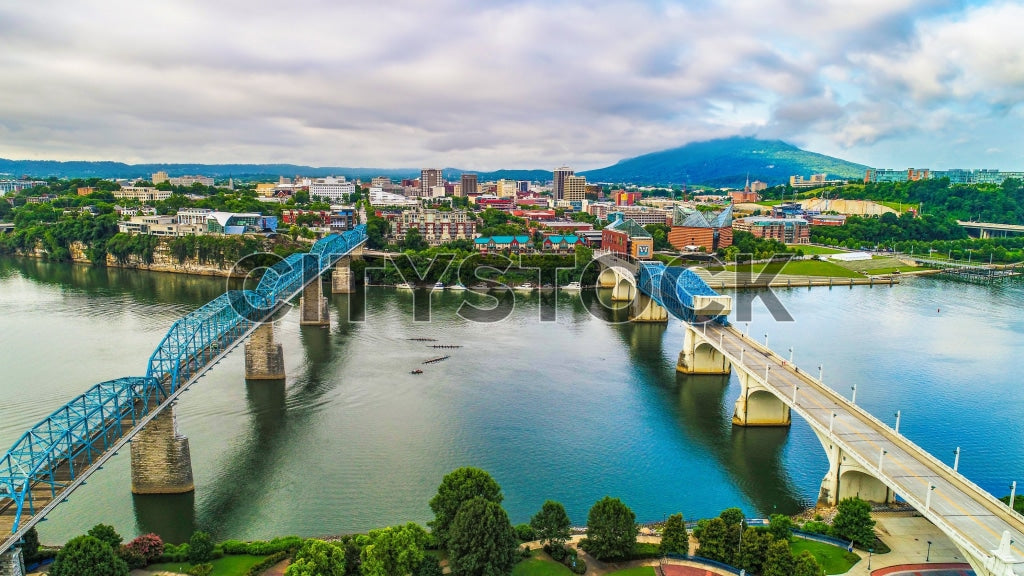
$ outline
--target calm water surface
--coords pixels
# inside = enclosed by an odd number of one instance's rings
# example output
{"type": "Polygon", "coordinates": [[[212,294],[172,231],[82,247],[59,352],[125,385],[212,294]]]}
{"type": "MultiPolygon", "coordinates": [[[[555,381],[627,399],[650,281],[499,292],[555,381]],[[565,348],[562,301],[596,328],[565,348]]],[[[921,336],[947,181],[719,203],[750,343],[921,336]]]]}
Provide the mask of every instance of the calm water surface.
{"type": "MultiPolygon", "coordinates": [[[[674,371],[684,331],[678,320],[662,326],[619,323],[587,296],[545,294],[522,298],[506,320],[488,325],[462,320],[456,313],[464,299],[487,306],[483,296],[451,292],[419,297],[432,303],[430,322],[414,321],[412,293],[377,288],[353,296],[333,296],[331,329],[299,327],[295,311],[279,323],[277,333],[285,348],[288,378],[285,383],[244,382],[242,353],[236,352],[183,396],[177,407],[179,429],[190,437],[196,494],[176,497],[132,497],[127,452],[118,456],[39,526],[44,542],[62,541],[100,522],[111,523],[125,536],[155,530],[173,541],[199,527],[219,537],[263,538],[284,534],[315,535],[361,531],[384,525],[432,518],[427,503],[445,473],[461,465],[487,468],[502,486],[512,522],[525,522],[548,497],[563,502],[575,524],[584,524],[590,504],[608,494],[622,498],[646,522],[681,510],[688,517],[709,516],[736,504],[752,515],[793,511],[815,500],[827,460],[808,426],[798,419],[790,429],[743,429],[731,427],[732,405],[740,390],[735,377],[684,377],[674,371]],[[431,338],[463,348],[440,352],[409,338],[431,338]],[[366,307],[364,321],[350,321],[349,306],[366,307]],[[422,367],[421,361],[446,353],[450,360],[422,367]],[[554,321],[541,321],[542,309],[556,311],[554,321]]],[[[918,278],[896,287],[785,289],[776,293],[796,321],[778,323],[756,299],[749,332],[786,354],[792,345],[796,363],[813,372],[822,363],[826,381],[846,395],[856,383],[858,402],[887,422],[902,409],[901,432],[949,463],[955,446],[962,446],[961,472],[998,496],[1007,494],[1010,480],[1024,481],[1024,389],[1021,385],[1024,290],[1019,286],[985,287],[918,278]]],[[[223,292],[224,280],[0,259],[0,444],[5,450],[26,429],[78,393],[103,380],[144,373],[148,357],[174,319],[223,292]]]]}

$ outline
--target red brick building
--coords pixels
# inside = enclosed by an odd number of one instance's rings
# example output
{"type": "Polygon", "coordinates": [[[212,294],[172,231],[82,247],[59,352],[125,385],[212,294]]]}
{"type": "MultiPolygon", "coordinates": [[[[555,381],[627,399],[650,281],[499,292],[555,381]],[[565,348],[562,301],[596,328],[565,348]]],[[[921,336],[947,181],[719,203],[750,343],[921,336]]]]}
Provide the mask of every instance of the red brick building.
{"type": "Polygon", "coordinates": [[[689,211],[678,207],[675,211],[668,235],[668,242],[678,250],[712,252],[732,245],[732,207],[730,206],[709,218],[702,212],[695,210],[689,211]]]}

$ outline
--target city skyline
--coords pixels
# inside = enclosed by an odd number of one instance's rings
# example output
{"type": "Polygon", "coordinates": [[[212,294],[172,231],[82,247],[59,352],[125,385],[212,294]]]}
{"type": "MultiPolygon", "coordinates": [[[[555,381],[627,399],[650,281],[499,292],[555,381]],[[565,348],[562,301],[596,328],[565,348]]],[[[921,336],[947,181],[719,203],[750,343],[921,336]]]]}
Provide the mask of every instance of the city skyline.
{"type": "Polygon", "coordinates": [[[16,86],[0,94],[0,157],[16,159],[111,160],[128,162],[291,163],[330,166],[463,166],[479,171],[569,165],[580,171],[607,166],[622,159],[707,139],[739,135],[784,140],[802,148],[875,167],[915,166],[1020,169],[1024,164],[1018,136],[1024,125],[1024,41],[1013,28],[1024,16],[1021,2],[876,1],[801,6],[788,2],[608,4],[509,2],[483,7],[455,0],[424,7],[413,3],[324,5],[193,5],[167,2],[111,7],[87,1],[28,5],[0,4],[0,27],[6,39],[0,70],[16,86]]]}

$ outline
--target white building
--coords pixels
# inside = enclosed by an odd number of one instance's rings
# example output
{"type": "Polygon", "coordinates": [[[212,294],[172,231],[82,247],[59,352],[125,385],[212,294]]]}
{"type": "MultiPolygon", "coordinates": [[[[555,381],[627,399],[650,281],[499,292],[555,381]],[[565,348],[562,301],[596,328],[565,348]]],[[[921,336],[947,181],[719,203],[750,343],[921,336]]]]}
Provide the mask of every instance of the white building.
{"type": "Polygon", "coordinates": [[[192,225],[199,225],[205,227],[207,219],[213,211],[211,209],[199,208],[183,208],[178,210],[177,215],[177,221],[179,224],[192,225]]]}
{"type": "Polygon", "coordinates": [[[418,200],[401,195],[383,191],[378,188],[370,188],[370,203],[374,206],[414,206],[419,204],[418,200]]]}
{"type": "Polygon", "coordinates": [[[161,190],[151,187],[122,186],[120,190],[113,191],[113,197],[120,199],[133,199],[146,202],[162,201],[168,199],[173,192],[161,190]]]}
{"type": "Polygon", "coordinates": [[[309,181],[309,193],[311,198],[320,197],[332,203],[339,203],[345,201],[355,193],[355,185],[351,182],[347,182],[345,177],[332,177],[320,178],[309,181]]]}

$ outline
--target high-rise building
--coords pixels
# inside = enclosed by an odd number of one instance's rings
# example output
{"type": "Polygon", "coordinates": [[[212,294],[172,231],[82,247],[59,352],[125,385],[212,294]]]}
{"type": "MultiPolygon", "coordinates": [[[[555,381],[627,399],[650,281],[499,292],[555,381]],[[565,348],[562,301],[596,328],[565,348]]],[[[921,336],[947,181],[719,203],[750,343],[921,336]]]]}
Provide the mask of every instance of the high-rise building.
{"type": "Polygon", "coordinates": [[[496,185],[496,195],[501,198],[514,197],[516,196],[516,182],[511,180],[499,179],[496,185]]]}
{"type": "Polygon", "coordinates": [[[460,193],[459,195],[464,197],[473,194],[473,195],[477,194],[478,176],[475,174],[462,174],[461,179],[460,193]]]}
{"type": "Polygon", "coordinates": [[[557,168],[553,171],[553,187],[552,189],[554,200],[560,200],[564,199],[565,181],[567,177],[574,175],[574,171],[564,165],[563,167],[557,168]]]}
{"type": "Polygon", "coordinates": [[[438,169],[423,169],[421,172],[420,185],[421,197],[429,197],[433,188],[436,186],[444,186],[444,181],[442,171],[438,169]]]}
{"type": "Polygon", "coordinates": [[[586,194],[586,178],[582,176],[569,175],[564,179],[563,186],[563,194],[561,198],[569,202],[585,200],[586,194]]]}

